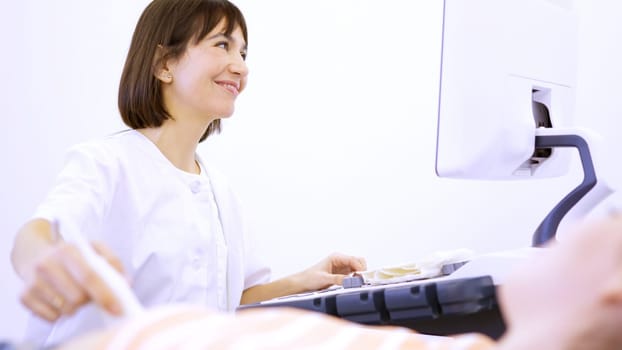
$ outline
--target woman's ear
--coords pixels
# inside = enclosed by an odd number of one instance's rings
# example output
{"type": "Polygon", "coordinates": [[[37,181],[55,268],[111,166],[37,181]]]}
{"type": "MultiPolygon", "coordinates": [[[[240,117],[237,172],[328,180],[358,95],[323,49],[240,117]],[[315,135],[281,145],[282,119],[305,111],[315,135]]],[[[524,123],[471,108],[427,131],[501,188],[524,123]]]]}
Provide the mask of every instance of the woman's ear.
{"type": "Polygon", "coordinates": [[[156,53],[155,53],[153,62],[154,66],[154,74],[155,78],[165,83],[172,83],[173,77],[171,70],[169,69],[168,60],[164,57],[166,57],[166,49],[162,45],[158,45],[156,49],[156,53]]]}
{"type": "Polygon", "coordinates": [[[163,82],[164,83],[172,83],[173,79],[172,73],[167,69],[165,68],[160,68],[156,73],[156,78],[163,82]]]}

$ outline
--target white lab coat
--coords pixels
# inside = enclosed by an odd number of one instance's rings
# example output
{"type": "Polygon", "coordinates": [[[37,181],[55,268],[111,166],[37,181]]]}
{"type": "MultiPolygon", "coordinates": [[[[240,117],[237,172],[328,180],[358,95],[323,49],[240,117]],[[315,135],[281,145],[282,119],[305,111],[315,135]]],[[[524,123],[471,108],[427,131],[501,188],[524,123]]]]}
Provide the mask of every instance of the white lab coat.
{"type": "MultiPolygon", "coordinates": [[[[239,304],[243,289],[269,281],[269,269],[255,257],[245,235],[239,205],[226,180],[221,174],[208,168],[199,160],[202,170],[200,175],[186,173],[173,166],[152,142],[135,130],[129,130],[73,147],[55,186],[38,209],[34,217],[58,221],[61,235],[64,227],[77,227],[88,240],[98,240],[108,245],[122,261],[135,293],[145,307],[173,303],[193,303],[223,311],[233,311],[239,304]]],[[[56,344],[68,338],[93,329],[101,329],[111,320],[98,309],[91,305],[80,309],[74,316],[62,318],[52,325],[33,316],[27,329],[27,338],[38,344],[56,344]]]]}

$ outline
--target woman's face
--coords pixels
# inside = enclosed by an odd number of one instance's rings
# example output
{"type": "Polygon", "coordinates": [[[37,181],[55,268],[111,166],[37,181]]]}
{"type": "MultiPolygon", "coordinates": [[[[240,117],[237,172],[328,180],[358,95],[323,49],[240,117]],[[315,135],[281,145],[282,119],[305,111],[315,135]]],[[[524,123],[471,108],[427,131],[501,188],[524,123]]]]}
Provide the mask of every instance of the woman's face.
{"type": "Polygon", "coordinates": [[[177,59],[168,61],[166,68],[172,77],[172,81],[163,83],[164,103],[170,115],[177,120],[181,118],[197,118],[202,121],[210,122],[214,119],[228,117],[233,113],[235,99],[244,88],[246,84],[248,70],[245,62],[246,52],[246,44],[241,30],[238,26],[229,36],[225,34],[225,23],[222,21],[196,45],[190,44],[184,53],[177,59]]]}

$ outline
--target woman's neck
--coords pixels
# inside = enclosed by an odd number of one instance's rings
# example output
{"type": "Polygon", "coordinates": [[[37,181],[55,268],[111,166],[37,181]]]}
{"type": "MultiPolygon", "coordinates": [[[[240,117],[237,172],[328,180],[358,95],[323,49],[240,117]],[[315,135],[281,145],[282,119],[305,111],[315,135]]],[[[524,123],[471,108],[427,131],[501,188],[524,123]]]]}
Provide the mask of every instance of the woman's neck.
{"type": "Polygon", "coordinates": [[[161,127],[141,129],[137,130],[154,143],[166,158],[176,167],[184,171],[191,173],[200,173],[200,169],[196,159],[196,149],[199,141],[205,130],[199,127],[190,127],[182,125],[172,120],[166,120],[161,127]]]}

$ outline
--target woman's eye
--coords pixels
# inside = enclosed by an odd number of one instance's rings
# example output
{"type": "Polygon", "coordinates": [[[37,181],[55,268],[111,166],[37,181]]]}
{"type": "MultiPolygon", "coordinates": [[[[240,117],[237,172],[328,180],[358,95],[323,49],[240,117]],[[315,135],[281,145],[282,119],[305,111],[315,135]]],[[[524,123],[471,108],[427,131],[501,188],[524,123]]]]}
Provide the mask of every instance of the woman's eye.
{"type": "Polygon", "coordinates": [[[246,51],[242,51],[241,53],[240,51],[240,54],[244,61],[245,59],[246,61],[247,56],[247,52],[246,51]]]}
{"type": "Polygon", "coordinates": [[[229,48],[229,43],[224,41],[222,42],[218,42],[216,45],[216,47],[218,47],[222,48],[226,50],[229,48]]]}

